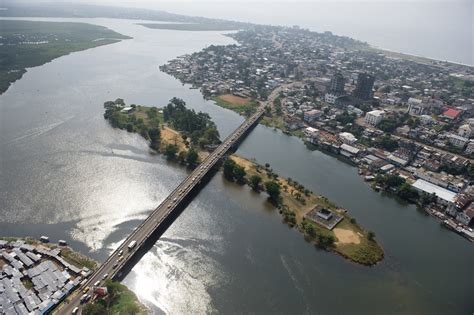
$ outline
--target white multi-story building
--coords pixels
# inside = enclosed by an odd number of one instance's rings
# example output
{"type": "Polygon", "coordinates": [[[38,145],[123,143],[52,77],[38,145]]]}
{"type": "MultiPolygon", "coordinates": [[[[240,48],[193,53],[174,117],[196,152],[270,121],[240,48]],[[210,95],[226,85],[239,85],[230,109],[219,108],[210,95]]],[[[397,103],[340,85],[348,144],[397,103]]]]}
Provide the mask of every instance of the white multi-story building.
{"type": "Polygon", "coordinates": [[[458,135],[452,134],[451,133],[448,137],[450,143],[455,146],[461,148],[463,148],[469,141],[470,140],[466,138],[458,135]]]}
{"type": "Polygon", "coordinates": [[[371,126],[375,126],[377,125],[383,120],[385,113],[383,110],[372,110],[374,111],[367,112],[365,116],[365,123],[371,125],[371,126]]]}
{"type": "Polygon", "coordinates": [[[326,93],[325,96],[325,101],[330,104],[335,104],[336,99],[340,96],[334,95],[336,94],[326,93]]]}
{"type": "Polygon", "coordinates": [[[465,138],[469,138],[474,134],[474,130],[469,124],[465,124],[465,125],[460,126],[458,130],[458,135],[465,138]]]}

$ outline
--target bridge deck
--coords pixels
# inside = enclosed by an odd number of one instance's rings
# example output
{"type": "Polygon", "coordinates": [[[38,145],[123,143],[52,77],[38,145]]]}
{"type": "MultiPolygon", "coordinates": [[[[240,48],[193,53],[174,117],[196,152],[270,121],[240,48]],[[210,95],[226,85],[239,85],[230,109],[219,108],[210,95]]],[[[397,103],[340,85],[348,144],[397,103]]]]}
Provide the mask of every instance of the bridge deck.
{"type": "Polygon", "coordinates": [[[249,131],[253,128],[264,113],[264,107],[260,106],[255,114],[245,121],[231,134],[207,157],[203,160],[201,164],[172,191],[169,195],[123,242],[89,278],[88,280],[80,289],[81,294],[75,295],[69,303],[61,308],[61,313],[70,314],[75,307],[80,307],[81,303],[80,299],[82,294],[82,290],[89,288],[87,293],[92,295],[92,287],[97,283],[103,283],[104,280],[109,278],[122,277],[123,269],[151,236],[169,217],[173,212],[177,210],[191,193],[199,184],[204,177],[210,172],[215,165],[228,151],[242,140],[249,131]],[[128,248],[129,244],[135,240],[136,244],[132,249],[128,248]]]}

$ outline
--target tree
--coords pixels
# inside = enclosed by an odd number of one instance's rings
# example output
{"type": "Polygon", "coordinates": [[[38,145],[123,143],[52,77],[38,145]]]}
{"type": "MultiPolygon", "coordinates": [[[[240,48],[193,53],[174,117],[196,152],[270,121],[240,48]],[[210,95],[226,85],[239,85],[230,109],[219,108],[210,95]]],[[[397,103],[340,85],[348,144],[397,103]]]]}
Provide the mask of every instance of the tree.
{"type": "Polygon", "coordinates": [[[266,183],[265,181],[265,186],[267,193],[274,202],[278,201],[280,193],[280,184],[274,181],[267,181],[266,183]]]}
{"type": "Polygon", "coordinates": [[[406,183],[403,183],[400,187],[397,194],[402,198],[403,198],[410,201],[414,201],[418,199],[419,198],[419,194],[417,190],[413,188],[410,184],[406,183]]]}
{"type": "Polygon", "coordinates": [[[255,191],[259,191],[260,189],[260,184],[262,180],[262,178],[258,175],[252,175],[250,178],[250,185],[255,191]]]}
{"type": "Polygon", "coordinates": [[[241,183],[245,182],[246,171],[245,171],[244,167],[243,167],[239,165],[235,165],[234,168],[234,176],[237,181],[237,182],[241,183]]]}
{"type": "Polygon", "coordinates": [[[373,231],[369,231],[368,234],[368,240],[373,241],[374,241],[375,237],[375,233],[373,231]]]}
{"type": "Polygon", "coordinates": [[[327,248],[333,246],[335,240],[334,236],[322,233],[318,235],[318,241],[319,245],[323,248],[327,248]]]}
{"type": "Polygon", "coordinates": [[[164,153],[167,159],[170,160],[175,159],[176,155],[178,151],[178,147],[176,145],[172,144],[168,144],[165,148],[165,152],[164,153]]]}
{"type": "Polygon", "coordinates": [[[188,152],[186,157],[186,161],[188,165],[193,166],[195,166],[197,163],[199,157],[197,152],[192,147],[188,152]]]}
{"type": "Polygon", "coordinates": [[[82,312],[83,315],[103,315],[107,313],[104,305],[99,303],[88,303],[84,308],[82,312]]]}
{"type": "Polygon", "coordinates": [[[227,159],[224,163],[223,168],[224,176],[229,180],[233,181],[234,179],[234,168],[236,164],[232,159],[227,159]]]}
{"type": "Polygon", "coordinates": [[[385,184],[389,187],[398,187],[405,183],[405,179],[397,175],[386,175],[383,180],[385,184]]]}

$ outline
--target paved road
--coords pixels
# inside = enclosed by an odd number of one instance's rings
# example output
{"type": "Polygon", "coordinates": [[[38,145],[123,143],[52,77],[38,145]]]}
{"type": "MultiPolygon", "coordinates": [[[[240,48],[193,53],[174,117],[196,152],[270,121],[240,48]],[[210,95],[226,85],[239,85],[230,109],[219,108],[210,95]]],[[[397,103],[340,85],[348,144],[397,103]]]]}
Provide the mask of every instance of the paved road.
{"type": "Polygon", "coordinates": [[[244,134],[256,124],[264,112],[265,104],[260,106],[255,114],[254,114],[243,123],[216,148],[210,155],[206,157],[198,167],[172,191],[168,197],[145,219],[107,259],[89,278],[85,284],[81,286],[77,292],[69,297],[70,303],[64,303],[56,312],[60,314],[71,314],[77,306],[79,315],[81,313],[81,309],[85,304],[81,302],[82,296],[86,294],[93,296],[93,287],[102,285],[106,279],[111,279],[116,275],[120,275],[121,270],[126,263],[136,252],[160,225],[177,207],[211,169],[228,151],[232,147],[239,141],[244,134]],[[137,243],[132,249],[128,246],[133,242],[137,243]]]}

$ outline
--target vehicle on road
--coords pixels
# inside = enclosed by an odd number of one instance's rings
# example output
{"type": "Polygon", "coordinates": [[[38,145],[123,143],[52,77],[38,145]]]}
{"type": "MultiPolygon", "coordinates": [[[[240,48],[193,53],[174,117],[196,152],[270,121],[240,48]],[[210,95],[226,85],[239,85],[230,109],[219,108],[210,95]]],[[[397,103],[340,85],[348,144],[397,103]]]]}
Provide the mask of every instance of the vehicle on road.
{"type": "Polygon", "coordinates": [[[128,246],[128,249],[131,250],[135,248],[137,243],[134,239],[133,241],[130,242],[128,246]]]}
{"type": "Polygon", "coordinates": [[[123,254],[123,250],[120,250],[118,254],[118,256],[122,256],[123,254]]]}
{"type": "Polygon", "coordinates": [[[79,309],[80,308],[76,307],[72,310],[72,313],[70,314],[76,315],[74,314],[78,314],[79,309]]]}
{"type": "Polygon", "coordinates": [[[100,285],[100,281],[96,281],[94,284],[95,287],[98,287],[100,285]]]}
{"type": "Polygon", "coordinates": [[[109,276],[107,272],[106,274],[103,275],[102,279],[104,280],[109,276]]]}
{"type": "Polygon", "coordinates": [[[83,293],[86,294],[89,290],[90,288],[89,287],[85,287],[83,290],[83,293]]]}

